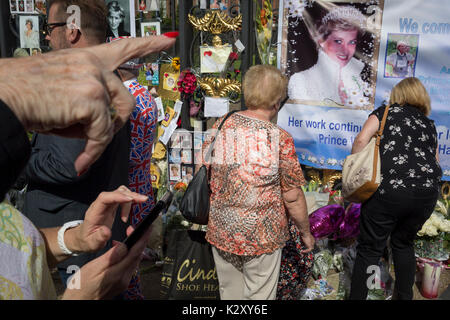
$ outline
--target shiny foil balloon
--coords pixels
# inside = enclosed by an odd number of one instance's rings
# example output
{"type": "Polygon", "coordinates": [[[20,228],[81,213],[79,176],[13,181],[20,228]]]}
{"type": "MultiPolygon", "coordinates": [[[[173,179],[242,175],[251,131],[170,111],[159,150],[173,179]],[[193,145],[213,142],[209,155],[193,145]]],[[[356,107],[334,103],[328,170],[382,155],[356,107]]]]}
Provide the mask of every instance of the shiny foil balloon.
{"type": "Polygon", "coordinates": [[[340,225],[344,218],[345,213],[345,209],[341,206],[337,204],[333,204],[320,208],[312,213],[309,217],[310,226],[311,234],[317,239],[326,237],[338,231],[340,225]]]}
{"type": "Polygon", "coordinates": [[[361,204],[351,203],[347,208],[345,212],[345,216],[342,222],[339,227],[338,238],[343,239],[347,239],[357,237],[359,234],[359,221],[361,206],[361,204]]]}

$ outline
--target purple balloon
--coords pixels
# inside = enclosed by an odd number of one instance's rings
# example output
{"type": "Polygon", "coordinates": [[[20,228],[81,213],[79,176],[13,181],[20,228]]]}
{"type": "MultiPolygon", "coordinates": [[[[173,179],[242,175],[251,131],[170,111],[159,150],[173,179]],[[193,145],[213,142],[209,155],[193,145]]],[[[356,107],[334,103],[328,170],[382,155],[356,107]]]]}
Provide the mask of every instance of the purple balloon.
{"type": "Polygon", "coordinates": [[[359,221],[361,206],[361,204],[357,203],[351,203],[347,208],[345,212],[345,216],[343,221],[339,226],[338,238],[343,239],[347,239],[357,237],[359,234],[359,221]]]}
{"type": "Polygon", "coordinates": [[[310,227],[311,234],[317,239],[323,238],[328,236],[338,231],[339,226],[343,220],[345,214],[345,210],[340,204],[334,204],[322,207],[313,212],[309,217],[310,227]]]}

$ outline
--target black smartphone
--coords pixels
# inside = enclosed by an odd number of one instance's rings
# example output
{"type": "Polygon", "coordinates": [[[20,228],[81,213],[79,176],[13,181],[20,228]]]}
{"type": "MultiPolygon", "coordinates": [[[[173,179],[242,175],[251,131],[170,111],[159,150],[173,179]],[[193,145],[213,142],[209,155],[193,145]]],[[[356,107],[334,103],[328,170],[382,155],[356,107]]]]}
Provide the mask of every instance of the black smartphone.
{"type": "Polygon", "coordinates": [[[173,192],[167,191],[161,199],[157,203],[153,208],[149,214],[140,222],[133,232],[133,233],[128,236],[124,241],[124,243],[127,247],[129,249],[139,240],[158,216],[160,212],[169,206],[172,201],[173,197],[173,192]]]}

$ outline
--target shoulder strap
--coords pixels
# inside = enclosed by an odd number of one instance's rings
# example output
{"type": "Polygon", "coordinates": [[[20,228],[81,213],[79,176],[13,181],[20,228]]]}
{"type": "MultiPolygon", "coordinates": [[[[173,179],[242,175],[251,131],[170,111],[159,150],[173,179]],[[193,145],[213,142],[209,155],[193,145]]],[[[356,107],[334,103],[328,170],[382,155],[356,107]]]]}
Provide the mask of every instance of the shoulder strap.
{"type": "Polygon", "coordinates": [[[373,163],[373,167],[372,182],[375,182],[377,174],[378,159],[379,151],[379,147],[381,139],[381,137],[383,133],[389,108],[389,106],[386,106],[385,109],[380,127],[380,128],[377,132],[377,136],[376,140],[374,156],[373,163]]]}
{"type": "Polygon", "coordinates": [[[225,117],[219,126],[217,130],[216,134],[211,143],[207,153],[205,157],[205,160],[210,158],[208,157],[210,157],[216,141],[216,139],[226,120],[233,114],[239,111],[240,110],[236,110],[229,112],[225,117]]]}
{"type": "Polygon", "coordinates": [[[386,106],[385,109],[381,123],[380,128],[377,132],[377,145],[379,145],[384,129],[388,113],[389,107],[390,106],[386,106]]]}

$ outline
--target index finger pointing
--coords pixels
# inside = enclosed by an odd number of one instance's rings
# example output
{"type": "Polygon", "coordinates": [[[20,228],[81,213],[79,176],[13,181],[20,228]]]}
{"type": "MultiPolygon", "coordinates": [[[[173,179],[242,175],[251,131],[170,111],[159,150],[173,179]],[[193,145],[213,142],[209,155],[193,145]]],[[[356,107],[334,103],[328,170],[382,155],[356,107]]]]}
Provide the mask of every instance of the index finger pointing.
{"type": "Polygon", "coordinates": [[[175,44],[176,39],[163,36],[148,36],[150,37],[133,38],[125,39],[91,47],[84,48],[81,50],[86,50],[94,54],[100,59],[107,70],[113,71],[126,62],[132,59],[146,56],[147,55],[169,49],[171,47],[175,44]]]}

